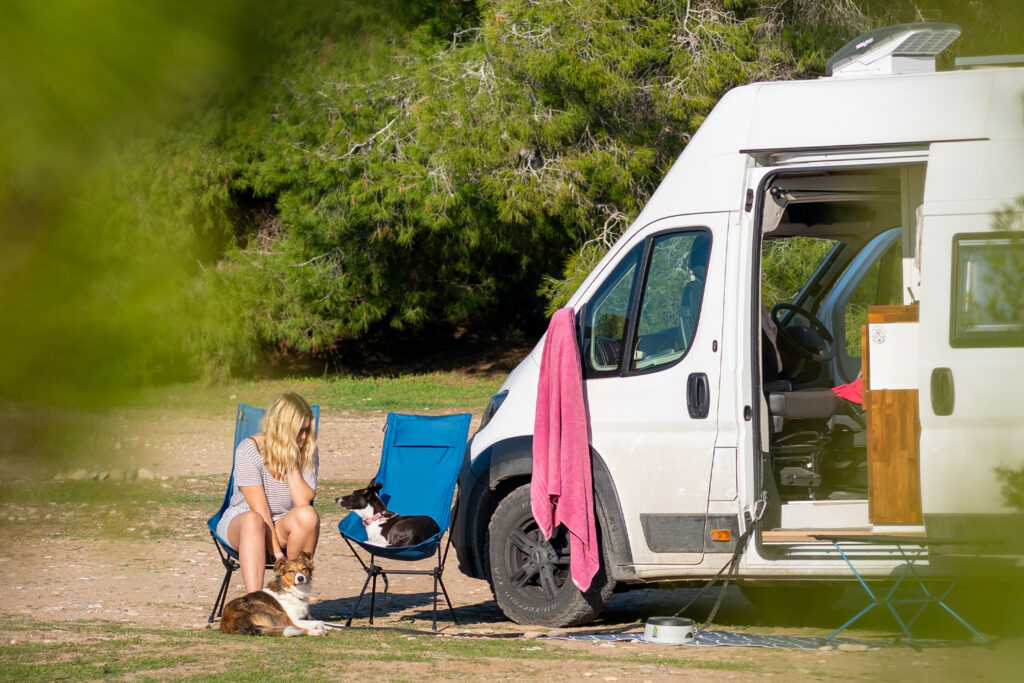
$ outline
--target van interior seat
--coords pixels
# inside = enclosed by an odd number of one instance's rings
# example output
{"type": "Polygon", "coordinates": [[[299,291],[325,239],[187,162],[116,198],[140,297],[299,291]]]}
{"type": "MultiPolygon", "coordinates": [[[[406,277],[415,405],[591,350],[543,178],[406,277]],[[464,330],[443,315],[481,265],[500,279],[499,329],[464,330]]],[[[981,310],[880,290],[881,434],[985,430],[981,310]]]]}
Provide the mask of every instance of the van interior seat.
{"type": "Polygon", "coordinates": [[[776,380],[763,386],[768,405],[769,414],[773,419],[773,432],[778,432],[781,428],[782,423],[788,420],[824,420],[829,431],[838,428],[853,432],[863,432],[866,428],[866,419],[860,406],[838,396],[830,387],[807,387],[793,390],[788,380],[776,380]]]}
{"type": "Polygon", "coordinates": [[[811,387],[792,391],[771,391],[767,394],[770,415],[790,419],[828,419],[840,412],[840,400],[830,388],[811,387]]]}

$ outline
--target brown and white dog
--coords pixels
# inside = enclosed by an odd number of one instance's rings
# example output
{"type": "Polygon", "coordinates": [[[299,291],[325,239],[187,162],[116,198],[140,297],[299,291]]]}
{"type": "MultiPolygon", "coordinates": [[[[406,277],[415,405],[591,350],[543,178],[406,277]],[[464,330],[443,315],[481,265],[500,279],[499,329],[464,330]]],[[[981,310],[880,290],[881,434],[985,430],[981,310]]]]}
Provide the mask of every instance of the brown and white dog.
{"type": "Polygon", "coordinates": [[[301,552],[295,559],[279,558],[274,565],[275,578],[268,582],[264,589],[252,592],[228,602],[223,611],[220,626],[221,632],[248,635],[283,636],[324,635],[328,631],[323,621],[308,620],[313,564],[312,558],[307,552],[301,552]]]}

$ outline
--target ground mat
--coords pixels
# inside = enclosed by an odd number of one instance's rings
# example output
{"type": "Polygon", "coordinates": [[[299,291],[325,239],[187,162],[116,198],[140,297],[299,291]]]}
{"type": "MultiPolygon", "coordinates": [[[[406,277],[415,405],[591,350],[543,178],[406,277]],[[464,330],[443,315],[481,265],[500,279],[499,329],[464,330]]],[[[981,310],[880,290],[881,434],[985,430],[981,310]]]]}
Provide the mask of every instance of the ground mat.
{"type": "MultiPolygon", "coordinates": [[[[815,637],[768,635],[716,630],[697,630],[693,641],[680,647],[704,646],[708,647],[721,646],[758,647],[815,650],[823,647],[822,639],[815,637]]],[[[602,642],[625,641],[645,642],[641,631],[634,633],[608,633],[570,634],[555,636],[542,636],[542,638],[553,638],[569,640],[602,642]]],[[[893,641],[870,642],[835,638],[826,647],[855,646],[874,648],[896,646],[901,644],[893,641]]],[[[919,641],[922,647],[947,647],[958,644],[945,641],[923,642],[919,641]]],[[[649,643],[660,647],[665,644],[649,643]]]]}

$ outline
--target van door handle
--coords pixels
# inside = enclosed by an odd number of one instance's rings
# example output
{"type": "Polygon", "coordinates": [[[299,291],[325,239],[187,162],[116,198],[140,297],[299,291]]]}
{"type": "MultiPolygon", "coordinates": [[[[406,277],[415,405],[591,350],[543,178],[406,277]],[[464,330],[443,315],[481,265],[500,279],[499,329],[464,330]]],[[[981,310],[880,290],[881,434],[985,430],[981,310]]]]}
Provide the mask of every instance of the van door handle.
{"type": "Polygon", "coordinates": [[[936,368],[932,371],[930,380],[931,402],[934,414],[938,416],[947,416],[952,414],[955,402],[955,391],[952,371],[948,368],[936,368]]]}
{"type": "Polygon", "coordinates": [[[687,387],[687,397],[688,411],[691,418],[696,419],[704,419],[708,417],[710,410],[710,387],[707,375],[704,373],[692,373],[688,376],[687,387]]]}

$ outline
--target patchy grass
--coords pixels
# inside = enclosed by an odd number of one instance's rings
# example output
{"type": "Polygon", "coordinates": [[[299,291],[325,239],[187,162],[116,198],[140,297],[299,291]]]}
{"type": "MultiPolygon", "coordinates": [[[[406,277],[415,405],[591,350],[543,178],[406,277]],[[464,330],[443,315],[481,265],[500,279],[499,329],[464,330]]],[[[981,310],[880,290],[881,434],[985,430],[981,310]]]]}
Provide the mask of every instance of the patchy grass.
{"type": "MultiPolygon", "coordinates": [[[[134,409],[181,410],[217,415],[241,401],[264,407],[279,393],[292,391],[300,393],[311,402],[332,409],[362,412],[382,410],[427,411],[480,410],[508,376],[506,372],[473,374],[450,371],[387,376],[360,376],[293,377],[278,379],[180,383],[139,389],[123,396],[117,403],[79,404],[74,406],[42,403],[0,403],[0,421],[21,421],[45,431],[47,423],[28,420],[33,414],[56,417],[99,414],[122,408],[134,409]]],[[[0,445],[5,436],[0,433],[0,445]]]]}
{"type": "MultiPolygon", "coordinates": [[[[80,584],[76,581],[31,586],[35,608],[0,615],[0,680],[197,679],[214,681],[327,680],[358,676],[387,680],[706,680],[857,680],[1016,680],[1003,672],[1019,671],[1024,661],[1017,625],[1001,629],[1012,638],[990,648],[948,647],[917,653],[905,647],[860,652],[806,651],[754,648],[679,648],[537,640],[517,637],[518,626],[494,622],[493,605],[475,612],[476,603],[459,607],[461,628],[480,629],[457,635],[440,635],[404,628],[360,628],[332,630],[325,638],[267,639],[227,636],[215,631],[184,629],[180,622],[157,628],[142,615],[125,624],[107,620],[124,617],[120,609],[106,610],[116,616],[89,616],[84,604],[99,599],[86,591],[83,603],[77,599],[80,584]],[[56,600],[62,585],[64,600],[74,594],[78,609],[92,621],[50,621],[42,615],[52,588],[56,600]]],[[[64,537],[43,553],[67,552],[72,563],[79,561],[72,546],[87,546],[97,553],[114,544],[105,541],[135,534],[137,543],[120,544],[123,553],[110,560],[116,574],[166,578],[152,580],[155,591],[163,580],[195,579],[207,562],[215,581],[219,570],[213,557],[198,558],[180,572],[169,563],[152,566],[146,548],[207,546],[205,520],[222,498],[224,482],[219,475],[127,484],[103,482],[7,482],[0,484],[0,515],[4,520],[7,548],[43,541],[39,536],[59,533],[64,537]],[[145,543],[136,536],[148,530],[145,543]]],[[[823,611],[820,619],[791,624],[779,615],[769,615],[763,623],[744,601],[727,603],[719,614],[719,628],[752,632],[823,635],[864,604],[863,596],[853,592],[847,606],[823,611]]],[[[684,595],[635,607],[611,609],[610,625],[639,624],[646,615],[671,612],[684,595]]],[[[347,614],[355,588],[336,588],[322,594],[340,597],[330,619],[347,614]]],[[[139,604],[153,604],[158,612],[168,607],[167,595],[143,594],[123,604],[146,613],[139,604]]],[[[891,633],[894,625],[881,612],[860,626],[870,632],[891,633]]],[[[947,618],[937,635],[966,644],[957,624],[947,618]]],[[[325,498],[317,503],[323,518],[337,519],[339,511],[325,498]]],[[[198,598],[189,593],[182,599],[195,602],[203,616],[213,596],[198,598]]],[[[323,556],[328,563],[341,547],[324,539],[323,556]]],[[[325,487],[341,490],[358,482],[324,481],[325,487]]],[[[396,591],[396,609],[411,599],[404,592],[396,591]]],[[[81,573],[93,578],[101,568],[95,563],[81,573]]],[[[992,597],[971,602],[991,604],[992,597]]],[[[450,556],[448,569],[458,572],[450,556]]]]}
{"type": "Polygon", "coordinates": [[[312,403],[328,408],[358,412],[383,411],[425,412],[434,411],[480,411],[501,385],[504,375],[473,376],[452,372],[437,372],[426,374],[414,374],[391,377],[354,377],[306,378],[236,382],[215,385],[181,384],[149,389],[138,394],[131,405],[143,408],[187,409],[218,413],[237,402],[244,402],[263,407],[279,394],[288,391],[298,392],[312,403]]]}
{"type": "MultiPolygon", "coordinates": [[[[46,481],[24,480],[0,482],[0,519],[4,519],[5,537],[38,532],[47,535],[69,535],[72,529],[76,537],[95,539],[109,538],[182,539],[206,536],[206,520],[219,508],[225,493],[225,479],[221,474],[164,481],[104,482],[94,481],[46,481]]],[[[338,509],[329,496],[320,496],[314,505],[322,517],[337,516],[338,509]]],[[[326,491],[355,489],[357,482],[322,480],[320,484],[326,491]]]]}
{"type": "Polygon", "coordinates": [[[564,667],[577,671],[615,671],[624,678],[633,679],[658,673],[684,675],[688,671],[759,672],[762,667],[750,661],[711,661],[694,659],[678,648],[665,653],[624,656],[622,650],[567,649],[555,643],[514,638],[444,636],[394,629],[336,629],[324,638],[260,639],[225,635],[215,631],[131,628],[107,624],[52,624],[5,617],[0,622],[5,644],[0,645],[0,674],[4,679],[25,681],[78,680],[118,677],[164,680],[186,677],[213,681],[282,680],[337,680],[341,671],[347,679],[359,673],[393,680],[431,678],[482,679],[515,672],[517,678],[550,676],[564,667]]]}
{"type": "MultiPolygon", "coordinates": [[[[230,439],[233,412],[239,402],[264,407],[280,392],[295,391],[326,411],[322,414],[358,416],[382,414],[389,411],[426,414],[469,412],[479,416],[503,379],[496,375],[471,375],[448,372],[382,378],[310,378],[240,382],[212,385],[182,384],[146,389],[118,407],[67,407],[21,404],[0,404],[0,474],[9,477],[47,477],[81,467],[96,469],[94,463],[106,463],[101,469],[115,468],[148,447],[153,429],[159,433],[167,416],[180,421],[223,420],[225,439],[230,439]]],[[[173,438],[161,433],[165,443],[173,438]]]]}

